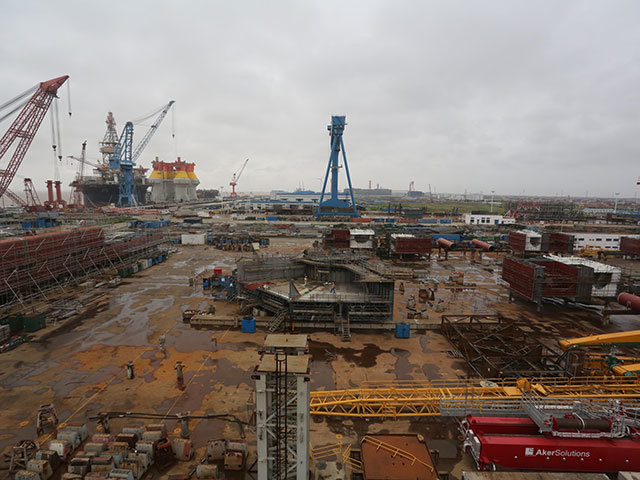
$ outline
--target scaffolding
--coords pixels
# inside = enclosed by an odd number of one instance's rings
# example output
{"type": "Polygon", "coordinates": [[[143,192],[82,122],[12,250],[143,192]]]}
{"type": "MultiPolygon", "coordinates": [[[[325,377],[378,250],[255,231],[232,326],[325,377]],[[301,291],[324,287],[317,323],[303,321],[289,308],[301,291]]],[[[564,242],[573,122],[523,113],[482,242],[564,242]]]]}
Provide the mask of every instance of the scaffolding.
{"type": "Polygon", "coordinates": [[[140,258],[146,258],[153,255],[165,240],[162,233],[136,235],[120,240],[106,241],[102,227],[84,227],[75,229],[23,237],[10,238],[0,241],[0,306],[7,306],[17,303],[21,304],[34,298],[41,296],[48,300],[47,293],[56,289],[64,292],[64,287],[70,283],[78,284],[81,279],[130,263],[140,258]]]}

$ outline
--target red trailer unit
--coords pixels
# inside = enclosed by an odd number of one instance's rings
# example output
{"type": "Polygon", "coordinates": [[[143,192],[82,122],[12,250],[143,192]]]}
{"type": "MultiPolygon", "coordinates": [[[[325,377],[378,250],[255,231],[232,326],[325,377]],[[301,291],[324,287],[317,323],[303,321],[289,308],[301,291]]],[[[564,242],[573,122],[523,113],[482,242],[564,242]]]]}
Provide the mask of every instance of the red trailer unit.
{"type": "MultiPolygon", "coordinates": [[[[610,472],[627,471],[640,471],[640,440],[631,438],[597,438],[557,437],[532,434],[526,427],[521,434],[477,433],[470,427],[463,431],[465,452],[472,454],[480,470],[506,469],[552,471],[610,472]]],[[[513,421],[507,417],[495,417],[496,421],[513,421]]],[[[521,420],[526,423],[527,418],[521,420]]]]}

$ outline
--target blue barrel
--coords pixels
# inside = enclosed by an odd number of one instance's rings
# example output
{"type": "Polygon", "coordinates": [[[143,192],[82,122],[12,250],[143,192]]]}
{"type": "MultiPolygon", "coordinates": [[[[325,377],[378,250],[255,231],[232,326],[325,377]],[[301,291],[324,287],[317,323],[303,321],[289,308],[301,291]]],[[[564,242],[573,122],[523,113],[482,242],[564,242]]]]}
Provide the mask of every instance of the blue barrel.
{"type": "Polygon", "coordinates": [[[396,338],[409,338],[410,336],[410,325],[408,324],[396,324],[396,332],[395,334],[396,338]]]}
{"type": "Polygon", "coordinates": [[[154,259],[150,258],[148,260],[148,267],[149,267],[153,266],[154,262],[153,264],[153,260],[154,259]]]}
{"type": "Polygon", "coordinates": [[[241,331],[244,333],[255,333],[256,331],[256,321],[255,317],[243,317],[241,321],[241,331]]]}

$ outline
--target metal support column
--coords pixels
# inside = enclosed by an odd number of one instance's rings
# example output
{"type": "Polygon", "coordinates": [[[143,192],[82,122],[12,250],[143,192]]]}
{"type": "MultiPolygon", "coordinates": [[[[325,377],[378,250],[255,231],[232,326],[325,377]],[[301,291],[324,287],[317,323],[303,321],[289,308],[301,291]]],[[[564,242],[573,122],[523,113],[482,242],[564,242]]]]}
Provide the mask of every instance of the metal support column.
{"type": "Polygon", "coordinates": [[[309,474],[309,356],[300,353],[307,350],[307,335],[268,335],[265,341],[265,347],[254,377],[256,381],[256,415],[258,467],[258,480],[308,480],[309,474]]]}

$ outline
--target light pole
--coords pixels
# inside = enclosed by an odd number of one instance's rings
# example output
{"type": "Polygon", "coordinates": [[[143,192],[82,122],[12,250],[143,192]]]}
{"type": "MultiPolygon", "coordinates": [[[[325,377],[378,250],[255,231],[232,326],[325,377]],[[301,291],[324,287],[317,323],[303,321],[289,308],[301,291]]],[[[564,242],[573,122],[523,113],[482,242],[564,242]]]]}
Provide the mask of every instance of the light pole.
{"type": "Polygon", "coordinates": [[[492,194],[491,199],[491,205],[490,212],[493,213],[494,199],[494,192],[496,191],[492,190],[491,191],[492,194]]]}

